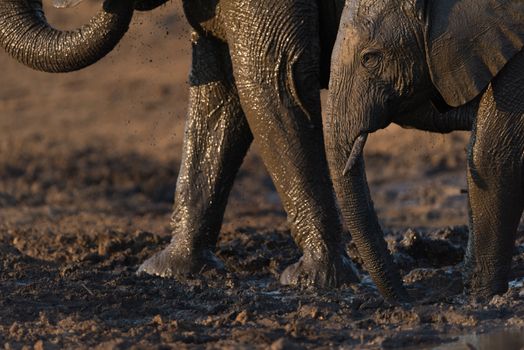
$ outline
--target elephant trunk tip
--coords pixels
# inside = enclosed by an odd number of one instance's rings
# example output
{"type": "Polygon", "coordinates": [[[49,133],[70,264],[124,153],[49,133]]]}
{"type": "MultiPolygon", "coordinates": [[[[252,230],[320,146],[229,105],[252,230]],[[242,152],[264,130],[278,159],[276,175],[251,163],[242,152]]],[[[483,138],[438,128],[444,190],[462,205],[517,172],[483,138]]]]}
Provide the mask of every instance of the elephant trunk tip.
{"type": "Polygon", "coordinates": [[[362,153],[366,142],[368,137],[368,133],[363,133],[356,139],[351,150],[350,155],[343,171],[343,176],[346,176],[353,167],[362,153]]]}

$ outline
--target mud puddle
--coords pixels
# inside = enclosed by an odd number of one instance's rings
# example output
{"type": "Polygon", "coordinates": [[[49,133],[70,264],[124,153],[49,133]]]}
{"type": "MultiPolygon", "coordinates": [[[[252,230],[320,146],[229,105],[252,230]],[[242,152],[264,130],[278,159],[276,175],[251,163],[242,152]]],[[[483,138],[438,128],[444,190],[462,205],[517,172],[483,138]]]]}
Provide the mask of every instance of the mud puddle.
{"type": "Polygon", "coordinates": [[[504,329],[482,334],[473,334],[462,336],[456,341],[434,347],[429,347],[423,348],[427,350],[431,349],[436,350],[491,350],[495,349],[514,350],[520,350],[524,348],[524,329],[504,329]]]}

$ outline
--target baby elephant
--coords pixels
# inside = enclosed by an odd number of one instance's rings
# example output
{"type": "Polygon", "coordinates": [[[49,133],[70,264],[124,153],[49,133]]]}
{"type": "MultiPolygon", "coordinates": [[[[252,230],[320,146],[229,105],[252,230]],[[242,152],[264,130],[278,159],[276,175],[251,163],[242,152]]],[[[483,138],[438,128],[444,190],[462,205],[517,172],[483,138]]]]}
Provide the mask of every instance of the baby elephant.
{"type": "MultiPolygon", "coordinates": [[[[352,181],[366,182],[362,152],[368,133],[387,127],[391,123],[414,126],[421,129],[445,132],[460,128],[472,120],[473,129],[468,152],[468,186],[470,214],[470,236],[464,264],[464,281],[468,292],[483,297],[505,292],[507,288],[516,232],[524,206],[523,165],[524,143],[524,54],[522,50],[524,39],[524,0],[350,0],[346,3],[332,61],[328,119],[325,132],[330,169],[336,169],[334,176],[342,176],[352,181]],[[440,117],[454,122],[456,126],[441,131],[435,125],[433,106],[441,112],[440,117]]],[[[359,216],[360,212],[355,208],[348,216],[359,216]]]]}

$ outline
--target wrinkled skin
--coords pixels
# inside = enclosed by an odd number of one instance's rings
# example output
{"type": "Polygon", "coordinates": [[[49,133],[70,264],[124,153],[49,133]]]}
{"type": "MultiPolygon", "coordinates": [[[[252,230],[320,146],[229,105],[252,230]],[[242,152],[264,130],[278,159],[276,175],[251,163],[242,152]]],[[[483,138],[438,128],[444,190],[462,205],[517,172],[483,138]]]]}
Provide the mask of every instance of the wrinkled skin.
{"type": "Polygon", "coordinates": [[[136,2],[128,0],[108,0],[103,3],[102,10],[91,19],[89,23],[75,30],[67,31],[62,31],[52,28],[47,22],[43,13],[41,0],[1,0],[0,5],[0,45],[14,58],[27,66],[37,70],[48,72],[68,72],[78,70],[94,63],[109,53],[117,44],[126,32],[132,17],[134,9],[141,10],[151,10],[168,0],[140,0],[136,2]]]}
{"type": "MultiPolygon", "coordinates": [[[[362,152],[367,134],[395,123],[403,126],[438,132],[473,129],[468,152],[468,186],[470,213],[470,238],[464,265],[464,280],[467,291],[476,296],[485,297],[506,291],[516,231],[524,204],[522,174],[524,147],[524,54],[521,50],[524,39],[524,3],[518,1],[457,0],[351,0],[346,3],[332,59],[328,119],[325,130],[328,157],[337,194],[344,203],[343,213],[351,231],[359,228],[380,232],[366,182],[362,152]]],[[[377,250],[363,257],[369,270],[377,270],[376,274],[387,275],[389,266],[375,257],[377,250]]]]}
{"type": "Polygon", "coordinates": [[[325,156],[320,105],[320,88],[327,83],[331,50],[335,40],[342,2],[325,1],[319,9],[315,0],[223,0],[218,1],[183,1],[186,17],[194,29],[192,67],[190,77],[190,103],[185,135],[182,163],[176,188],[174,212],[172,217],[173,239],[167,247],[143,263],[138,272],[162,276],[173,276],[200,272],[208,268],[222,270],[223,266],[214,253],[228,196],[237,172],[251,143],[256,142],[286,210],[293,237],[303,253],[302,259],[282,272],[281,283],[332,288],[358,279],[342,244],[342,226],[325,156]]]}
{"type": "MultiPolygon", "coordinates": [[[[316,0],[188,0],[183,2],[187,19],[193,28],[193,59],[190,77],[190,99],[181,165],[176,190],[174,212],[172,216],[173,239],[170,245],[140,266],[139,272],[166,277],[200,272],[206,269],[223,269],[223,265],[214,254],[228,196],[238,169],[253,140],[257,143],[287,212],[293,237],[303,253],[302,259],[283,272],[281,279],[283,283],[309,286],[332,287],[359,280],[342,244],[342,226],[325,156],[320,108],[320,88],[327,85],[331,51],[335,41],[342,4],[339,0],[326,1],[318,8],[316,0]]],[[[151,10],[165,1],[159,0],[143,0],[135,3],[128,0],[106,0],[101,11],[86,25],[75,31],[61,32],[50,27],[43,16],[39,0],[5,0],[0,3],[0,44],[16,59],[33,68],[50,72],[64,72],[80,69],[95,62],[109,52],[125,34],[134,9],[151,10]]],[[[55,2],[60,6],[74,5],[79,1],[62,0],[55,2]]]]}

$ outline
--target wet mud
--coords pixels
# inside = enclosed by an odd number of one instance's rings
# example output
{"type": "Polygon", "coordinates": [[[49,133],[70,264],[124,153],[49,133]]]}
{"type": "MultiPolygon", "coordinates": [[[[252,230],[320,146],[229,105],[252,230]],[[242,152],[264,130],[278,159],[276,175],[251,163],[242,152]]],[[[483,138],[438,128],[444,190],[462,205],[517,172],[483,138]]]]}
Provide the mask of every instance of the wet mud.
{"type": "Polygon", "coordinates": [[[522,349],[524,346],[524,335],[522,330],[514,329],[503,329],[501,330],[497,330],[484,334],[472,334],[459,337],[457,341],[438,346],[433,348],[440,350],[457,350],[467,348],[474,348],[480,350],[497,349],[495,348],[506,349],[522,349]]]}
{"type": "MultiPolygon", "coordinates": [[[[365,272],[349,234],[344,244],[359,269],[363,282],[334,290],[302,290],[278,285],[278,275],[301,256],[290,236],[284,212],[256,149],[251,150],[240,172],[231,196],[217,249],[229,272],[221,276],[211,272],[177,281],[134,275],[139,264],[170,241],[169,221],[179,162],[188,87],[186,81],[189,59],[189,34],[177,2],[149,14],[137,15],[125,40],[106,60],[83,71],[65,75],[46,75],[21,67],[4,54],[0,54],[4,84],[0,85],[0,348],[13,349],[105,348],[241,349],[418,348],[466,344],[482,349],[476,338],[460,338],[465,334],[486,333],[509,328],[514,340],[507,348],[518,346],[524,327],[524,234],[520,230],[513,254],[512,282],[507,293],[488,300],[473,300],[462,295],[461,262],[468,236],[466,203],[465,154],[468,133],[438,136],[391,127],[369,138],[366,158],[372,194],[390,247],[414,302],[408,305],[390,305],[382,299],[365,272]]],[[[50,19],[61,26],[73,26],[95,12],[98,5],[94,0],[71,11],[50,13],[50,19]]],[[[501,337],[488,338],[499,344],[501,337]]]]}

